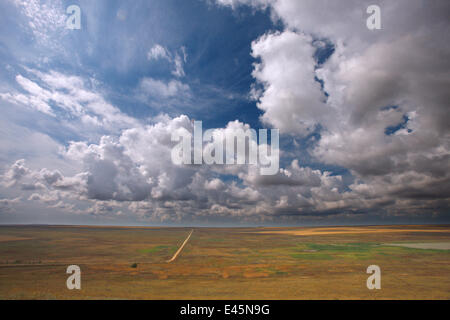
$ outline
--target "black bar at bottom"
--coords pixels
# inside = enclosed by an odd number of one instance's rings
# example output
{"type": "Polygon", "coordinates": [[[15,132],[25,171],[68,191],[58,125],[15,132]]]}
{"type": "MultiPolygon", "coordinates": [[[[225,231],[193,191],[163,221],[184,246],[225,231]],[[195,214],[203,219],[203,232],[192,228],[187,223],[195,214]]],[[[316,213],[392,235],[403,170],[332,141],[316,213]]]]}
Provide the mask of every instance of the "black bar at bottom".
{"type": "Polygon", "coordinates": [[[400,315],[404,317],[410,315],[416,315],[427,310],[433,310],[434,315],[448,310],[449,301],[342,301],[328,300],[324,301],[236,300],[199,300],[169,301],[165,300],[135,301],[122,300],[116,301],[103,301],[0,301],[0,307],[3,314],[10,314],[16,317],[27,314],[31,311],[35,315],[41,314],[46,317],[50,315],[62,320],[68,315],[82,319],[86,317],[98,316],[103,319],[108,316],[129,319],[138,314],[145,319],[300,319],[332,316],[333,318],[340,315],[346,317],[362,319],[368,317],[372,318],[378,316],[382,319],[388,315],[400,315]]]}

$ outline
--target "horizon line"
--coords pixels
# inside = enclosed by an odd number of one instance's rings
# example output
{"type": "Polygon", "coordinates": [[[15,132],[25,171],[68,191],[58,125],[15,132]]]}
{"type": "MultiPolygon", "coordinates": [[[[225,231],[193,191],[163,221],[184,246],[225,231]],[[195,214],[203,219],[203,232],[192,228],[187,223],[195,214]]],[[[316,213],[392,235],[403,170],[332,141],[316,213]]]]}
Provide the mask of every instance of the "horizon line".
{"type": "Polygon", "coordinates": [[[189,225],[181,226],[159,225],[115,225],[77,224],[52,224],[24,223],[6,224],[0,223],[0,227],[28,226],[32,227],[33,226],[40,227],[38,226],[61,227],[88,227],[111,228],[181,228],[243,228],[313,228],[336,227],[351,227],[358,226],[362,227],[383,226],[434,226],[450,226],[450,223],[416,223],[408,224],[402,223],[372,224],[364,224],[320,225],[287,225],[267,226],[263,225],[253,226],[211,226],[189,225]]]}

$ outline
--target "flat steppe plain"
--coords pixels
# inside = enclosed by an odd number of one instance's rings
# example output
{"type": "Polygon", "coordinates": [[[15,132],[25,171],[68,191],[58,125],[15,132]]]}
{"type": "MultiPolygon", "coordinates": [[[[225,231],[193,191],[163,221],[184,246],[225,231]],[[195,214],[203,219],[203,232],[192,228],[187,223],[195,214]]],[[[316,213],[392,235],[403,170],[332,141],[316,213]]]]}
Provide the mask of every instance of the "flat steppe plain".
{"type": "Polygon", "coordinates": [[[299,228],[188,228],[53,226],[0,226],[0,299],[450,299],[450,225],[411,226],[390,226],[299,228]],[[73,264],[81,267],[81,290],[68,290],[66,268],[73,264]],[[381,269],[381,290],[368,290],[365,283],[370,275],[365,272],[369,265],[378,265],[381,269]],[[181,252],[173,262],[167,263],[193,229],[193,234],[181,252]]]}

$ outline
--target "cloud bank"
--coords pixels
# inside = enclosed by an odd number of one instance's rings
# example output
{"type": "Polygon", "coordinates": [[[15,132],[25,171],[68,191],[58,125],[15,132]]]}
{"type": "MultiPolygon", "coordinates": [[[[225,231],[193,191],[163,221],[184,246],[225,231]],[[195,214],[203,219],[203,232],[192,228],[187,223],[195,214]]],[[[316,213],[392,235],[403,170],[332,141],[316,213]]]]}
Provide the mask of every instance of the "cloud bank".
{"type": "MultiPolygon", "coordinates": [[[[9,90],[0,90],[0,101],[11,108],[40,115],[46,121],[56,121],[62,128],[79,132],[77,139],[51,142],[59,147],[52,155],[52,167],[40,167],[30,159],[14,158],[1,173],[0,215],[14,213],[14,207],[23,201],[73,214],[113,218],[126,216],[145,222],[177,222],[296,223],[309,222],[326,223],[332,219],[355,222],[376,218],[415,217],[429,221],[448,220],[450,208],[450,117],[448,111],[450,96],[450,44],[443,40],[450,30],[446,13],[450,11],[449,1],[436,1],[425,6],[421,0],[378,1],[382,15],[382,30],[368,30],[366,9],[371,3],[366,1],[216,0],[216,4],[224,10],[240,11],[245,5],[269,13],[274,23],[281,23],[279,30],[268,30],[250,44],[250,54],[254,61],[251,76],[253,80],[249,95],[261,113],[259,120],[262,126],[279,128],[283,141],[281,149],[282,167],[277,175],[261,177],[258,166],[230,165],[176,165],[171,162],[172,133],[178,130],[193,131],[193,117],[179,109],[176,115],[167,115],[162,107],[176,108],[186,101],[195,100],[185,69],[188,62],[185,46],[173,51],[157,43],[145,49],[144,60],[151,64],[166,62],[170,67],[165,79],[140,74],[132,92],[138,102],[153,100],[151,107],[159,110],[159,116],[143,118],[134,117],[112,103],[107,91],[97,79],[59,70],[25,67],[16,70],[9,90]],[[315,165],[307,165],[297,156],[299,152],[307,155],[315,165]],[[72,165],[58,168],[60,162],[72,165]],[[342,168],[340,173],[331,168],[342,168]]],[[[59,20],[56,9],[49,7],[45,17],[35,17],[30,7],[19,3],[32,24],[35,19],[50,20],[49,28],[57,28],[59,20]]],[[[215,131],[218,136],[225,136],[234,130],[251,128],[238,119],[215,131]]],[[[51,40],[36,32],[41,41],[51,40]]],[[[14,147],[5,145],[6,152],[14,147]]]]}

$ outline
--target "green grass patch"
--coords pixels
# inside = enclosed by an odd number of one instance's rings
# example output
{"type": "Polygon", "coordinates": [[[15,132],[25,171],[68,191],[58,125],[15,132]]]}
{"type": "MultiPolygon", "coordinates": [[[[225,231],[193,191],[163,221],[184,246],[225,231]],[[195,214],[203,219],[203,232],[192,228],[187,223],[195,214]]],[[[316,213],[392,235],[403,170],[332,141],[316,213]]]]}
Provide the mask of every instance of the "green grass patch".
{"type": "Polygon", "coordinates": [[[277,275],[279,276],[288,275],[288,273],[283,271],[281,271],[273,267],[269,267],[264,270],[265,271],[269,271],[271,275],[277,275]]]}
{"type": "Polygon", "coordinates": [[[429,255],[436,254],[440,250],[421,249],[381,245],[377,243],[338,243],[334,244],[312,243],[305,243],[294,248],[295,253],[289,255],[297,259],[318,260],[327,260],[335,258],[340,259],[365,260],[374,258],[376,255],[388,257],[395,259],[404,257],[406,255],[429,255]]]}
{"type": "Polygon", "coordinates": [[[340,252],[367,252],[374,248],[375,244],[369,243],[356,243],[334,244],[321,244],[311,243],[306,245],[309,250],[323,251],[340,252]]]}
{"type": "Polygon", "coordinates": [[[171,252],[173,247],[166,245],[158,245],[160,246],[151,247],[153,248],[138,249],[138,252],[142,254],[148,254],[157,253],[163,251],[167,251],[171,252]]]}
{"type": "Polygon", "coordinates": [[[331,260],[334,258],[331,255],[323,253],[296,253],[290,255],[292,258],[304,260],[331,260]]]}
{"type": "Polygon", "coordinates": [[[345,243],[331,244],[311,243],[307,243],[295,247],[295,253],[289,255],[295,259],[316,260],[329,260],[337,258],[349,259],[364,260],[371,258],[377,245],[373,243],[345,243]]]}
{"type": "Polygon", "coordinates": [[[441,255],[450,254],[450,252],[449,251],[434,249],[411,248],[406,247],[394,246],[383,245],[376,248],[376,249],[377,254],[388,255],[402,255],[407,254],[428,255],[441,255]]]}

